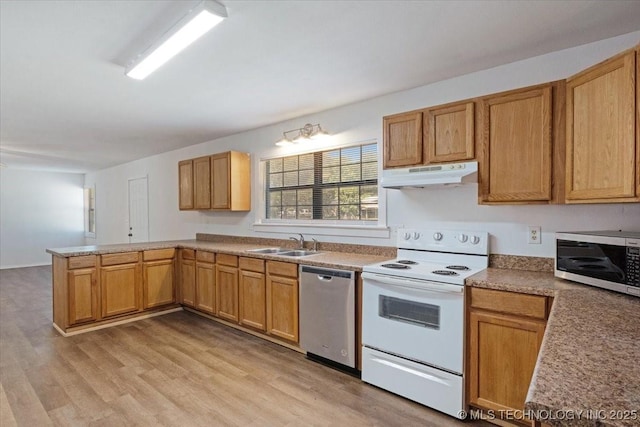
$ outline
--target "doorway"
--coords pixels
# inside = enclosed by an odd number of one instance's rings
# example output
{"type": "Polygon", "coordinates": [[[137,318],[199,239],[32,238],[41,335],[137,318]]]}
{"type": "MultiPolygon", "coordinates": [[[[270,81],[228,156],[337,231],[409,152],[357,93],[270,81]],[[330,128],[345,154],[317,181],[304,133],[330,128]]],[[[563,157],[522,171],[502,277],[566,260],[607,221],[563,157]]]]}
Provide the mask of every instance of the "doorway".
{"type": "Polygon", "coordinates": [[[128,183],[129,205],[129,232],[128,230],[129,243],[149,242],[149,220],[148,197],[148,178],[146,176],[141,178],[129,179],[128,183]]]}

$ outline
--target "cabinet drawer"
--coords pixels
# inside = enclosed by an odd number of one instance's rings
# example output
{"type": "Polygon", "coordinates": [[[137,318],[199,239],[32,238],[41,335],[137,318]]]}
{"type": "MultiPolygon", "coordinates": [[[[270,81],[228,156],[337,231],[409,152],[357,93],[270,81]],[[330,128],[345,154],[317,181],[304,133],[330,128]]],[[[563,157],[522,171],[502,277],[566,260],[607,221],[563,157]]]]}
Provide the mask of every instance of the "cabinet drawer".
{"type": "Polygon", "coordinates": [[[213,263],[215,262],[215,253],[203,251],[198,250],[196,253],[196,259],[199,261],[213,263]]]}
{"type": "Polygon", "coordinates": [[[238,265],[238,256],[225,254],[217,254],[217,264],[221,265],[225,265],[235,267],[239,266],[238,265]]]}
{"type": "Polygon", "coordinates": [[[72,257],[68,258],[68,269],[75,269],[91,267],[95,267],[96,263],[96,255],[88,255],[86,256],[82,256],[72,257]]]}
{"type": "Polygon", "coordinates": [[[265,261],[261,259],[242,257],[239,260],[239,266],[241,270],[258,272],[263,273],[265,272],[265,261]]]}
{"type": "Polygon", "coordinates": [[[191,249],[181,249],[182,259],[195,259],[195,250],[191,249]]]}
{"type": "Polygon", "coordinates": [[[139,252],[128,252],[126,253],[107,254],[101,256],[101,265],[104,266],[132,263],[137,263],[139,260],[139,252]]]}
{"type": "Polygon", "coordinates": [[[170,259],[174,257],[175,253],[175,248],[167,248],[169,249],[164,249],[150,250],[144,251],[143,258],[144,261],[148,261],[166,259],[170,259]]]}
{"type": "Polygon", "coordinates": [[[545,296],[522,294],[518,293],[478,288],[470,288],[471,297],[470,300],[471,307],[505,313],[542,319],[546,319],[548,314],[547,307],[547,299],[545,296]]]}
{"type": "Polygon", "coordinates": [[[298,278],[298,265],[294,263],[283,262],[275,261],[267,261],[267,269],[269,274],[289,277],[298,278]]]}

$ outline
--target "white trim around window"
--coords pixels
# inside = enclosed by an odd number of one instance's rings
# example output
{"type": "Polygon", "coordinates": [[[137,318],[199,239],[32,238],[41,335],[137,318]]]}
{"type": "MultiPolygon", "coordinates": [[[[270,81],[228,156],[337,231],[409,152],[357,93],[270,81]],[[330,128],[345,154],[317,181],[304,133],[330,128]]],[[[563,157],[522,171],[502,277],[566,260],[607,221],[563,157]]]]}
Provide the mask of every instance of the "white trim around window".
{"type": "MultiPolygon", "coordinates": [[[[390,238],[391,232],[387,225],[386,204],[386,190],[378,186],[378,221],[296,220],[266,219],[265,166],[263,162],[272,158],[281,157],[287,154],[281,154],[267,158],[256,158],[254,167],[258,171],[254,189],[259,196],[257,202],[257,208],[255,212],[255,221],[252,227],[255,232],[276,233],[291,233],[300,230],[305,233],[330,236],[369,238],[381,239],[390,238]]],[[[338,149],[375,141],[361,141],[359,142],[330,147],[330,149],[338,149]]],[[[380,152],[380,145],[378,142],[378,176],[381,176],[381,168],[382,164],[380,152]]],[[[313,151],[322,151],[327,148],[319,148],[313,151]]],[[[300,151],[292,154],[302,154],[300,151]]]]}

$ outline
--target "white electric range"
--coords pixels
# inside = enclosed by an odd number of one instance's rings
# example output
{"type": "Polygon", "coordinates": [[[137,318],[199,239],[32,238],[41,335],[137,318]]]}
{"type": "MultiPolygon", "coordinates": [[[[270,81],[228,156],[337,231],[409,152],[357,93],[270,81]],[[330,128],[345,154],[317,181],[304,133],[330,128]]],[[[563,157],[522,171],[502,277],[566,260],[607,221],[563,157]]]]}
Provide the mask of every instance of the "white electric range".
{"type": "Polygon", "coordinates": [[[362,380],[459,418],[464,408],[463,381],[464,302],[464,279],[488,267],[489,233],[461,230],[399,229],[397,238],[398,250],[396,259],[363,267],[362,380]]]}

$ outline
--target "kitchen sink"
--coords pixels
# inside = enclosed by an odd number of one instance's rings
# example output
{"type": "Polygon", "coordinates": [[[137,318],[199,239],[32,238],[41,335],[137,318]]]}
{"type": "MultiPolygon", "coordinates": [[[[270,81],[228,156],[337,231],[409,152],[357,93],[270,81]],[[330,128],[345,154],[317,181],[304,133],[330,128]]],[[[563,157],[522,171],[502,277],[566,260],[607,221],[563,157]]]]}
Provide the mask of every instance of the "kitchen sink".
{"type": "Polygon", "coordinates": [[[288,249],[276,248],[261,248],[257,249],[251,249],[246,251],[250,252],[264,254],[272,254],[285,251],[289,251],[288,249]]]}
{"type": "Polygon", "coordinates": [[[260,248],[256,249],[251,249],[246,251],[249,252],[263,254],[269,254],[285,256],[294,257],[300,257],[318,254],[318,251],[306,250],[295,250],[284,248],[260,248]]]}
{"type": "Polygon", "coordinates": [[[300,257],[312,255],[319,254],[320,252],[308,250],[288,250],[290,251],[279,252],[275,254],[278,255],[296,257],[300,257]]]}

